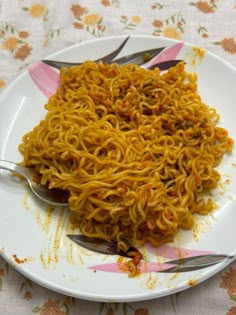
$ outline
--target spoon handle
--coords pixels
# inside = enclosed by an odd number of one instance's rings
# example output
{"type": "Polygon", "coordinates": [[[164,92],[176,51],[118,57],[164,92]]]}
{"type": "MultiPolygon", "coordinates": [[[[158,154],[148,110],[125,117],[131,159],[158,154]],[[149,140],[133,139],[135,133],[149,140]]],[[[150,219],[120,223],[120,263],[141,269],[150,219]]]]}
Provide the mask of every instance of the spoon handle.
{"type": "Polygon", "coordinates": [[[33,179],[33,175],[31,172],[31,170],[26,167],[23,167],[15,163],[4,160],[0,160],[0,169],[8,170],[16,173],[24,177],[27,181],[31,189],[37,197],[41,199],[43,201],[51,205],[58,206],[68,206],[68,200],[69,196],[67,191],[58,188],[54,188],[48,189],[50,188],[46,185],[42,185],[33,179]],[[66,201],[63,200],[66,198],[66,201]]]}
{"type": "Polygon", "coordinates": [[[4,160],[0,160],[0,169],[3,169],[18,173],[19,174],[23,176],[23,177],[29,181],[30,179],[30,170],[29,170],[26,168],[18,165],[12,162],[11,162],[4,160]]]}

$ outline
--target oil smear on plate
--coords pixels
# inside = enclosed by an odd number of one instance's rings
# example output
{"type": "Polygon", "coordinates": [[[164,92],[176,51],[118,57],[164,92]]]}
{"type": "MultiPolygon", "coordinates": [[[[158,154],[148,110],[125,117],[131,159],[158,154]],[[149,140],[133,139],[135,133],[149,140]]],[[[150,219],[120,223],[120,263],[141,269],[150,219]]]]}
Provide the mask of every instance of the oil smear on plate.
{"type": "Polygon", "coordinates": [[[195,46],[193,46],[186,54],[184,58],[184,60],[186,64],[186,66],[185,66],[187,70],[192,72],[196,72],[197,68],[197,66],[201,64],[204,58],[206,51],[202,48],[195,46]]]}
{"type": "Polygon", "coordinates": [[[61,260],[65,260],[71,265],[83,265],[83,259],[79,247],[75,248],[72,243],[66,236],[67,234],[72,233],[71,229],[71,225],[69,221],[69,210],[64,207],[56,208],[49,205],[46,209],[38,208],[35,209],[35,218],[37,223],[39,227],[45,234],[45,245],[42,247],[40,255],[40,261],[44,269],[56,268],[57,263],[61,260]]]}

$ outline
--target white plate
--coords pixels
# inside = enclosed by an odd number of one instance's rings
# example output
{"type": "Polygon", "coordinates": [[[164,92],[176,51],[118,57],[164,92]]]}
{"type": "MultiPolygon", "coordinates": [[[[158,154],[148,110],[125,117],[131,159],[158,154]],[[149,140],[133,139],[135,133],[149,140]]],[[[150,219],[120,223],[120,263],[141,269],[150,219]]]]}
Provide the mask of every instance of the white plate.
{"type": "MultiPolygon", "coordinates": [[[[118,268],[117,272],[110,266],[116,266],[118,256],[107,256],[88,251],[69,240],[66,234],[75,232],[70,230],[69,215],[68,210],[58,208],[53,211],[38,200],[34,198],[29,190],[6,171],[1,171],[0,182],[0,254],[21,273],[43,286],[68,295],[89,300],[118,302],[125,301],[145,300],[170,294],[187,288],[208,278],[226,266],[232,259],[227,259],[213,266],[189,272],[171,273],[149,272],[151,268],[134,278],[130,278],[118,268]]],[[[199,91],[202,97],[203,101],[216,108],[221,116],[220,124],[227,128],[232,138],[236,133],[236,109],[235,105],[236,93],[235,85],[236,79],[236,70],[230,65],[212,54],[187,44],[161,38],[146,36],[131,36],[120,53],[119,57],[124,56],[137,51],[159,47],[166,47],[159,57],[159,62],[171,59],[185,59],[186,67],[191,71],[196,71],[199,76],[199,91]]],[[[186,256],[213,253],[235,256],[236,250],[236,231],[235,227],[236,215],[235,209],[236,187],[235,148],[233,154],[224,158],[219,169],[222,175],[221,185],[212,197],[220,207],[209,215],[197,218],[197,224],[193,231],[179,231],[174,243],[162,248],[159,254],[163,257],[158,258],[147,249],[148,259],[153,262],[153,270],[163,261],[178,258],[177,253],[186,256]]],[[[17,162],[22,159],[18,151],[18,145],[21,141],[22,136],[41,120],[45,113],[43,106],[47,101],[46,95],[52,93],[55,86],[55,79],[57,75],[52,68],[42,68],[42,64],[31,65],[30,71],[23,72],[0,96],[0,158],[17,162]],[[55,78],[50,82],[46,75],[51,77],[54,72],[55,78]],[[40,82],[43,74],[46,82],[40,82]]],[[[113,51],[124,41],[125,36],[110,38],[104,38],[70,47],[53,55],[49,59],[68,61],[83,61],[87,59],[97,59],[113,51]]]]}

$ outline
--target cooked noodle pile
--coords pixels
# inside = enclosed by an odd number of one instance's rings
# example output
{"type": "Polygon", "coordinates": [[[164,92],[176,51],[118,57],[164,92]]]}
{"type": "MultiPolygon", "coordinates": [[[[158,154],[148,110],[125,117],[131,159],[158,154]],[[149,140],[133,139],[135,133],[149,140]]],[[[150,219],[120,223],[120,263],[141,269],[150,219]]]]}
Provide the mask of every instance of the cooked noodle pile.
{"type": "Polygon", "coordinates": [[[214,208],[213,200],[202,198],[202,193],[216,188],[221,175],[215,169],[226,152],[231,152],[233,141],[228,135],[227,131],[217,125],[219,118],[216,110],[203,103],[197,91],[197,75],[186,73],[183,62],[161,75],[159,69],[147,70],[135,65],[120,66],[116,64],[105,64],[88,61],[83,64],[69,69],[63,68],[60,72],[60,86],[45,106],[48,115],[35,128],[24,136],[19,148],[24,157],[23,165],[31,167],[40,176],[42,184],[48,184],[50,188],[56,187],[70,192],[69,204],[72,211],[71,220],[74,227],[78,227],[82,233],[88,236],[117,241],[119,248],[127,252],[128,247],[127,238],[138,245],[149,241],[156,246],[171,240],[178,228],[191,229],[194,223],[193,213],[206,214],[214,208]]]}

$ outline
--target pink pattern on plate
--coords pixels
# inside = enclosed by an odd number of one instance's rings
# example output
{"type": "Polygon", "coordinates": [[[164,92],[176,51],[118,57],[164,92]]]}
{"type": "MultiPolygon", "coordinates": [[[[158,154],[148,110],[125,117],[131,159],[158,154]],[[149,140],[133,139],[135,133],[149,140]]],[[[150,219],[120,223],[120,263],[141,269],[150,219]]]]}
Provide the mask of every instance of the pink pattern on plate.
{"type": "Polygon", "coordinates": [[[51,67],[40,61],[30,66],[28,71],[32,79],[38,88],[42,91],[45,96],[49,98],[51,96],[55,93],[57,88],[59,85],[59,74],[53,69],[51,67]]]}
{"type": "MultiPolygon", "coordinates": [[[[118,263],[114,262],[116,263],[108,263],[91,266],[88,268],[90,269],[98,271],[110,272],[117,273],[128,273],[129,271],[126,265],[126,263],[118,263]]],[[[169,264],[152,262],[140,262],[138,267],[139,271],[143,273],[158,272],[168,269],[173,267],[173,264],[169,264]]]]}
{"type": "Polygon", "coordinates": [[[150,244],[151,243],[146,243],[145,246],[146,249],[150,252],[156,256],[160,256],[162,257],[174,259],[178,259],[188,257],[192,257],[204,255],[209,255],[214,254],[214,252],[201,250],[197,250],[181,248],[176,247],[167,245],[165,244],[158,247],[155,247],[150,244]]]}
{"type": "Polygon", "coordinates": [[[150,65],[154,65],[158,63],[160,63],[166,61],[175,60],[179,52],[183,46],[185,44],[182,42],[180,42],[175,45],[168,48],[162,52],[155,58],[152,61],[150,65]]]}

